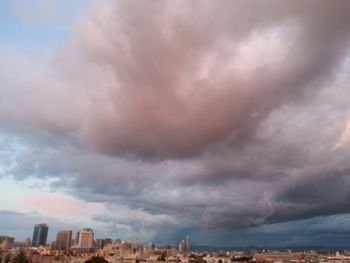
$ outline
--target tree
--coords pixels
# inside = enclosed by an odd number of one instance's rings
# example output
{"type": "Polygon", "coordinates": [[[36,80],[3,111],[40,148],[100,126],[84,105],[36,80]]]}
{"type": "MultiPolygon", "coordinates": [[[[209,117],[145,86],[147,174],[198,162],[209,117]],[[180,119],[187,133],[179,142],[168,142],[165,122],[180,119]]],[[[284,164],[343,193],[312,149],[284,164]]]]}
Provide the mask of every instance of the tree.
{"type": "Polygon", "coordinates": [[[14,258],[12,262],[15,263],[30,263],[30,261],[23,250],[20,250],[16,257],[14,258]]]}
{"type": "Polygon", "coordinates": [[[97,256],[95,256],[86,261],[83,263],[109,263],[105,258],[97,256]]]}

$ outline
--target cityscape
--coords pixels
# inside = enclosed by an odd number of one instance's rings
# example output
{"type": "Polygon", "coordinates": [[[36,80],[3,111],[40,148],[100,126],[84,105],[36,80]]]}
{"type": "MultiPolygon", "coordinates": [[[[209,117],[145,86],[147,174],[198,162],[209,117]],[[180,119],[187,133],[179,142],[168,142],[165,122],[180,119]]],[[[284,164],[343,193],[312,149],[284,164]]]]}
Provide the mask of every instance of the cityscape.
{"type": "Polygon", "coordinates": [[[136,239],[125,240],[106,238],[94,238],[94,231],[90,228],[85,228],[75,233],[75,239],[71,230],[59,231],[57,232],[55,241],[48,245],[47,239],[49,228],[48,224],[35,224],[32,239],[29,237],[22,242],[17,242],[14,237],[6,236],[0,236],[0,243],[1,263],[7,263],[11,262],[22,263],[28,262],[37,263],[63,263],[98,262],[123,263],[138,263],[142,262],[159,263],[163,262],[184,263],[276,263],[284,262],[295,263],[346,263],[350,262],[350,251],[345,250],[341,253],[332,249],[324,249],[304,251],[300,250],[294,251],[287,249],[281,251],[277,250],[263,249],[264,248],[239,251],[217,249],[213,251],[209,251],[194,249],[191,245],[191,236],[186,236],[173,247],[169,245],[158,247],[152,242],[145,244],[136,239]]]}
{"type": "Polygon", "coordinates": [[[22,242],[17,242],[14,237],[6,236],[0,236],[1,263],[17,262],[19,253],[24,253],[25,257],[32,262],[44,263],[63,262],[84,262],[93,257],[101,257],[106,259],[110,262],[116,262],[165,261],[167,257],[171,261],[180,262],[179,255],[191,254],[191,237],[187,236],[178,242],[176,247],[166,246],[157,249],[153,241],[143,245],[138,239],[130,240],[124,240],[107,238],[101,239],[95,239],[93,230],[90,228],[85,228],[75,233],[75,238],[73,238],[73,231],[69,230],[61,231],[57,232],[55,241],[48,245],[47,239],[49,228],[48,224],[43,223],[34,225],[33,235],[32,238],[28,237],[22,242]]]}
{"type": "Polygon", "coordinates": [[[350,0],[0,0],[0,263],[350,263],[350,0]]]}

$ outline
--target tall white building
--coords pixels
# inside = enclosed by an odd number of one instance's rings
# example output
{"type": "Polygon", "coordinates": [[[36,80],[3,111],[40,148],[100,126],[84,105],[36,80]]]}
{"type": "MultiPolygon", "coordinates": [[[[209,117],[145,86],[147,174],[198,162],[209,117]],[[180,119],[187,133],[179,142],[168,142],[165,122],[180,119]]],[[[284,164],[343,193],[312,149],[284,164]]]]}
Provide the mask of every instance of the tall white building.
{"type": "Polygon", "coordinates": [[[190,252],[191,248],[191,237],[190,236],[186,236],[185,243],[185,251],[190,252]]]}
{"type": "Polygon", "coordinates": [[[79,237],[78,246],[81,248],[92,248],[93,246],[93,242],[94,234],[91,228],[86,228],[81,231],[80,230],[79,237]]]}

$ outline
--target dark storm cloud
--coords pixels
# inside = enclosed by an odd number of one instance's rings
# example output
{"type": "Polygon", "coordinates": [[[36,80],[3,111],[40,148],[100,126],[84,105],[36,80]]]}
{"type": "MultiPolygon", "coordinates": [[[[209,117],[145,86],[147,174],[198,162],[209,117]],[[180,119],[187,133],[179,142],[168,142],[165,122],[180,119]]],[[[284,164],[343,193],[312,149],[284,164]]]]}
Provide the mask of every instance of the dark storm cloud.
{"type": "MultiPolygon", "coordinates": [[[[223,236],[222,230],[243,231],[238,229],[281,222],[349,212],[349,148],[350,136],[348,76],[337,72],[344,66],[348,52],[350,20],[347,11],[350,7],[349,1],[227,1],[156,1],[144,3],[137,1],[117,1],[96,10],[80,22],[74,45],[38,61],[36,54],[24,54],[26,59],[13,51],[1,51],[7,64],[0,65],[0,123],[2,130],[17,135],[19,148],[14,152],[3,151],[2,166],[7,167],[6,173],[22,180],[28,177],[53,178],[52,189],[62,189],[84,200],[104,202],[111,213],[95,216],[94,220],[106,223],[111,231],[124,231],[131,234],[140,233],[147,238],[165,235],[171,240],[185,229],[204,239],[198,230],[204,228],[223,236]],[[125,218],[116,213],[121,209],[125,218]],[[17,72],[18,77],[9,72],[17,72]]],[[[249,237],[254,230],[245,232],[249,237]]]]}
{"type": "Polygon", "coordinates": [[[215,244],[218,246],[230,246],[237,247],[258,246],[262,248],[275,247],[282,247],[289,248],[294,246],[297,247],[303,245],[333,247],[341,247],[346,248],[349,241],[349,213],[340,215],[325,217],[318,217],[310,219],[274,224],[265,224],[255,228],[234,230],[223,230],[219,231],[215,230],[192,229],[191,236],[197,236],[199,240],[202,240],[203,244],[215,244]],[[224,240],[230,240],[230,242],[224,242],[224,240]]]}

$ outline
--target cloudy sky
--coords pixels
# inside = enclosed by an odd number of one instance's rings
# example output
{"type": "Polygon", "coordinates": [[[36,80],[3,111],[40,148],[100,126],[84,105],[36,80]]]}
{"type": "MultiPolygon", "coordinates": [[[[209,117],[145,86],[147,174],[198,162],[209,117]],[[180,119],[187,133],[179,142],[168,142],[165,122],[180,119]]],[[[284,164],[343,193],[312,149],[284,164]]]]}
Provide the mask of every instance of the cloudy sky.
{"type": "Polygon", "coordinates": [[[347,245],[350,241],[350,18],[350,0],[285,0],[152,1],[122,0],[109,1],[29,0],[3,0],[0,6],[0,234],[12,235],[21,240],[32,235],[33,224],[44,222],[50,224],[49,239],[53,239],[57,230],[93,228],[97,237],[136,238],[161,244],[173,244],[185,235],[191,235],[194,244],[236,246],[347,245]]]}

